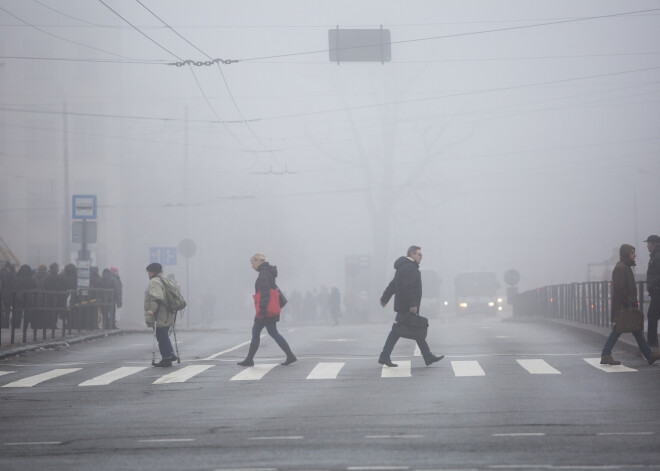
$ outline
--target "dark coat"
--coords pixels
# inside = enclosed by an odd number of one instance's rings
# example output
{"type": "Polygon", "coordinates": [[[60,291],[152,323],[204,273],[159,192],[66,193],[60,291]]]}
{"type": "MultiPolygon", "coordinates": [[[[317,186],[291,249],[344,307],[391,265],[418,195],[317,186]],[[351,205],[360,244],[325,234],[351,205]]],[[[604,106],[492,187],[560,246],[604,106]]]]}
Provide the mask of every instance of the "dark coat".
{"type": "Polygon", "coordinates": [[[654,297],[660,297],[660,245],[657,245],[650,254],[650,258],[647,271],[647,277],[646,281],[647,285],[647,289],[650,295],[654,297]]]}
{"type": "Polygon", "coordinates": [[[616,265],[612,274],[611,322],[615,322],[616,316],[620,310],[632,307],[638,307],[638,297],[637,288],[632,268],[636,263],[630,258],[630,254],[634,248],[624,243],[620,248],[620,260],[616,265]]]}
{"type": "Polygon", "coordinates": [[[410,258],[402,256],[395,261],[394,266],[396,272],[394,277],[382,294],[381,302],[386,305],[394,294],[394,311],[398,314],[410,312],[410,308],[417,307],[419,312],[422,294],[422,289],[421,274],[419,268],[419,264],[410,258]]]}
{"type": "Polygon", "coordinates": [[[278,274],[277,267],[266,262],[263,262],[257,267],[258,275],[255,285],[255,294],[260,293],[259,309],[255,317],[255,321],[259,321],[263,322],[265,320],[277,322],[280,320],[279,314],[275,316],[270,316],[266,318],[267,307],[270,299],[270,289],[277,289],[276,281],[275,280],[278,274]]]}

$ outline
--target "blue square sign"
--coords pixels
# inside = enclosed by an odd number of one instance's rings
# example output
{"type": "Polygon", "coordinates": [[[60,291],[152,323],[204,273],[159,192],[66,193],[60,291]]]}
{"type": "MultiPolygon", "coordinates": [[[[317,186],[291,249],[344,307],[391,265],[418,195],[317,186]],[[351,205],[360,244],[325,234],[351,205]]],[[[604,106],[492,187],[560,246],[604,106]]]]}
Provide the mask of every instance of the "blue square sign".
{"type": "Polygon", "coordinates": [[[150,263],[159,263],[162,265],[177,265],[177,247],[151,247],[149,250],[149,259],[150,263]]]}

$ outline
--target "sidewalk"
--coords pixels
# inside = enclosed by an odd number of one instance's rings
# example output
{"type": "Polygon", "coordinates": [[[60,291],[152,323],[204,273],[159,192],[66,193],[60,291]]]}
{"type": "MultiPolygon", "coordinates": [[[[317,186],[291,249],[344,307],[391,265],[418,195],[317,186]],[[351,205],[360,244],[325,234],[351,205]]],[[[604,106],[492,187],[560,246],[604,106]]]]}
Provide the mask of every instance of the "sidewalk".
{"type": "Polygon", "coordinates": [[[43,335],[41,330],[37,332],[37,339],[33,341],[33,330],[27,331],[27,342],[23,343],[23,331],[18,328],[15,332],[14,344],[10,344],[11,338],[11,330],[3,328],[0,337],[0,359],[24,354],[28,352],[46,348],[64,347],[73,344],[89,340],[121,334],[128,331],[119,329],[109,330],[82,331],[79,333],[76,331],[72,331],[71,335],[62,336],[61,329],[56,329],[54,338],[51,338],[51,330],[46,331],[46,339],[43,339],[43,335]]]}

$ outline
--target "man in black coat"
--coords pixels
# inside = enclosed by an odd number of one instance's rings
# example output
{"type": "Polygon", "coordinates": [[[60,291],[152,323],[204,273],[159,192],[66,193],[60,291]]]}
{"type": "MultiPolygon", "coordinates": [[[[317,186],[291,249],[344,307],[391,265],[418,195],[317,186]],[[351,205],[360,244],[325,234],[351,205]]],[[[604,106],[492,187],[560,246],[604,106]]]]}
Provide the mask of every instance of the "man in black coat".
{"type": "MultiPolygon", "coordinates": [[[[418,268],[422,258],[421,248],[417,246],[412,246],[408,249],[406,257],[400,257],[394,262],[395,276],[385,290],[379,302],[384,308],[394,294],[394,309],[397,315],[379,358],[378,362],[389,367],[395,367],[399,365],[392,363],[390,356],[399,337],[396,331],[397,323],[404,320],[411,313],[419,316],[422,293],[421,273],[418,268]]],[[[417,343],[427,366],[442,359],[444,355],[436,356],[432,354],[425,339],[416,339],[417,343]]]]}
{"type": "Polygon", "coordinates": [[[646,280],[648,292],[651,298],[647,314],[648,321],[647,340],[650,347],[658,349],[658,321],[660,317],[660,236],[656,235],[650,235],[646,241],[650,256],[646,280]]]}

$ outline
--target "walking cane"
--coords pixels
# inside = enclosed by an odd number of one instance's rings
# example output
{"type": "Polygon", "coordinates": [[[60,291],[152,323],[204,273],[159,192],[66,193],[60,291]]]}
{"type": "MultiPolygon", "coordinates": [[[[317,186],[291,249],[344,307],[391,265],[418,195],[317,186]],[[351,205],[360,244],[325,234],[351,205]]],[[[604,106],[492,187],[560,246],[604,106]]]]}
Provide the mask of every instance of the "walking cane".
{"type": "Polygon", "coordinates": [[[178,349],[178,344],[176,334],[175,326],[176,324],[177,312],[175,312],[174,317],[174,319],[172,325],[172,330],[175,342],[175,344],[177,363],[181,364],[180,363],[180,357],[178,349]]]}
{"type": "Polygon", "coordinates": [[[158,311],[160,307],[160,303],[154,313],[154,325],[153,330],[154,332],[152,346],[152,366],[156,366],[155,357],[155,345],[157,337],[156,335],[157,317],[158,311]]]}

